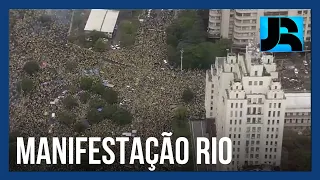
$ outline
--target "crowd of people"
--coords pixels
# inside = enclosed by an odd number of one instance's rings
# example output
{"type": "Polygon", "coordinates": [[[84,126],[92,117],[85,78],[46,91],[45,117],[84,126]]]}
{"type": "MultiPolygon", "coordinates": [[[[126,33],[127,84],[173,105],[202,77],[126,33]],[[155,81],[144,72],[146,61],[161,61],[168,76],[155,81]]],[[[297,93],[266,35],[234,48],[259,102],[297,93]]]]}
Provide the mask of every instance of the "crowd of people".
{"type": "MultiPolygon", "coordinates": [[[[173,132],[172,124],[175,107],[184,104],[188,109],[189,117],[204,117],[205,113],[204,106],[205,74],[202,70],[183,71],[171,69],[166,60],[166,39],[165,28],[173,21],[173,12],[165,10],[157,12],[156,16],[148,17],[140,24],[134,46],[105,52],[95,52],[68,42],[68,32],[70,24],[71,10],[11,10],[10,15],[10,118],[10,132],[17,131],[24,137],[32,136],[32,137],[55,136],[62,137],[75,136],[75,132],[63,124],[55,123],[51,133],[48,132],[50,114],[55,112],[62,107],[48,103],[64,92],[74,96],[78,93],[77,84],[84,69],[99,68],[99,78],[106,80],[116,86],[112,87],[119,93],[119,103],[130,111],[134,118],[132,124],[125,126],[119,126],[107,120],[94,124],[82,134],[82,136],[119,137],[122,133],[137,130],[137,136],[144,138],[151,137],[162,138],[161,132],[173,132]],[[32,60],[46,65],[38,73],[30,77],[34,81],[35,88],[31,94],[16,93],[17,82],[27,76],[22,70],[25,63],[32,60]],[[195,94],[194,101],[185,105],[180,97],[186,88],[190,88],[195,94]],[[69,60],[77,62],[77,71],[71,73],[66,71],[65,66],[69,60]],[[43,25],[38,19],[45,14],[52,16],[52,23],[43,25]]],[[[85,106],[80,106],[73,110],[78,115],[77,119],[85,119],[85,106]]],[[[147,170],[146,166],[129,166],[126,170],[147,170]]],[[[124,167],[110,166],[101,170],[124,170],[124,167]]],[[[167,170],[169,167],[165,167],[156,170],[167,170]]],[[[47,165],[40,170],[48,170],[47,165]]],[[[130,146],[126,152],[130,152],[130,146]]],[[[174,166],[168,169],[174,170],[174,166]]]]}

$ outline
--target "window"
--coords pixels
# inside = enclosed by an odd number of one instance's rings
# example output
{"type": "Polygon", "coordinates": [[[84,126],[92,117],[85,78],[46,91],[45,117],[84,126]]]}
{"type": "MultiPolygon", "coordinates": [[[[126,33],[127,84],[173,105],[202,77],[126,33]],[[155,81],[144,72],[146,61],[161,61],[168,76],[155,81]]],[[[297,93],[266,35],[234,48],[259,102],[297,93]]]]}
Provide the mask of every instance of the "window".
{"type": "Polygon", "coordinates": [[[230,111],[230,117],[233,117],[233,111],[230,111]]]}
{"type": "Polygon", "coordinates": [[[274,103],[274,108],[276,108],[276,103],[274,103]]]}
{"type": "Polygon", "coordinates": [[[273,120],[272,120],[272,124],[273,126],[275,121],[273,120]]]}
{"type": "Polygon", "coordinates": [[[211,99],[213,99],[213,96],[211,96],[211,99]]]}
{"type": "Polygon", "coordinates": [[[249,118],[247,118],[247,123],[250,123],[251,119],[249,118]]]}
{"type": "Polygon", "coordinates": [[[268,126],[270,124],[270,120],[268,120],[268,126]]]}
{"type": "Polygon", "coordinates": [[[236,98],[238,98],[238,94],[236,94],[236,98]]]}
{"type": "Polygon", "coordinates": [[[240,103],[240,108],[243,108],[243,103],[240,103]]]}
{"type": "Polygon", "coordinates": [[[280,111],[277,112],[277,117],[280,117],[280,111]]]}
{"type": "Polygon", "coordinates": [[[237,117],[238,113],[237,112],[239,111],[235,111],[235,117],[237,117]]]}
{"type": "Polygon", "coordinates": [[[259,104],[263,103],[262,102],[262,98],[259,98],[258,101],[259,104]]]}
{"type": "Polygon", "coordinates": [[[268,117],[271,117],[271,111],[268,112],[268,117]]]}
{"type": "Polygon", "coordinates": [[[212,88],[214,88],[214,84],[212,84],[212,88]]]}
{"type": "Polygon", "coordinates": [[[277,135],[276,133],[275,138],[278,138],[278,134],[277,135]]]}
{"type": "Polygon", "coordinates": [[[281,108],[281,103],[279,103],[278,106],[278,108],[281,108]]]}
{"type": "Polygon", "coordinates": [[[259,75],[258,74],[258,71],[255,71],[255,76],[259,75]]]}
{"type": "Polygon", "coordinates": [[[273,107],[272,106],[272,103],[269,103],[269,108],[273,107]]]}
{"type": "Polygon", "coordinates": [[[240,117],[242,117],[242,111],[240,111],[240,117]]]}
{"type": "Polygon", "coordinates": [[[265,148],[265,152],[268,152],[268,148],[265,148]]]}
{"type": "Polygon", "coordinates": [[[231,103],[231,108],[233,108],[233,103],[231,103]]]}
{"type": "Polygon", "coordinates": [[[268,141],[266,141],[266,145],[268,145],[268,141]]]}
{"type": "Polygon", "coordinates": [[[269,138],[269,134],[268,135],[267,133],[266,138],[269,138]]]}
{"type": "Polygon", "coordinates": [[[257,134],[257,139],[260,139],[260,134],[257,134]]]}
{"type": "Polygon", "coordinates": [[[277,124],[279,124],[279,120],[277,120],[277,124]]]}
{"type": "Polygon", "coordinates": [[[242,135],[238,134],[238,138],[242,137],[240,136],[242,135]]]}
{"type": "Polygon", "coordinates": [[[232,120],[230,120],[230,126],[232,124],[232,120]]]}
{"type": "Polygon", "coordinates": [[[258,83],[257,81],[254,81],[254,82],[255,87],[258,83]]]}
{"type": "Polygon", "coordinates": [[[242,120],[239,120],[239,124],[241,125],[242,120]]]}
{"type": "Polygon", "coordinates": [[[259,81],[259,85],[263,85],[263,81],[259,81]]]}
{"type": "Polygon", "coordinates": [[[267,128],[267,132],[269,132],[270,128],[267,128]]]}
{"type": "Polygon", "coordinates": [[[237,124],[237,120],[235,120],[235,126],[237,124]]]}
{"type": "Polygon", "coordinates": [[[252,81],[249,81],[249,85],[252,85],[252,81]]]}
{"type": "Polygon", "coordinates": [[[274,97],[275,98],[277,98],[277,94],[275,92],[274,97]]]}
{"type": "Polygon", "coordinates": [[[235,108],[238,108],[238,103],[235,103],[235,108]]]}
{"type": "Polygon", "coordinates": [[[211,107],[210,110],[213,110],[213,107],[211,107]]]}
{"type": "Polygon", "coordinates": [[[273,111],[273,117],[275,117],[275,111],[273,111]]]}
{"type": "Polygon", "coordinates": [[[231,138],[231,134],[229,134],[229,138],[231,138]]]}
{"type": "Polygon", "coordinates": [[[258,127],[257,130],[259,133],[261,131],[261,127],[258,127]]]}

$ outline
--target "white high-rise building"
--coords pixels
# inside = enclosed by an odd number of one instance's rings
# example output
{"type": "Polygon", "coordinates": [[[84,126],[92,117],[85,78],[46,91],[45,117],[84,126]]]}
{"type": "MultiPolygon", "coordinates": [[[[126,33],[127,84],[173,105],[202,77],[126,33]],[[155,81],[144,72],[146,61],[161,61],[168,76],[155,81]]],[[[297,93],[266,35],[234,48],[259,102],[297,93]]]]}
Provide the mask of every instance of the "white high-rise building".
{"type": "Polygon", "coordinates": [[[248,44],[248,42],[254,38],[259,42],[260,32],[260,16],[304,16],[304,38],[305,42],[311,42],[311,10],[293,9],[211,9],[209,12],[209,17],[208,30],[209,38],[223,38],[232,39],[235,46],[244,47],[248,44]]]}
{"type": "Polygon", "coordinates": [[[230,53],[225,57],[217,57],[215,63],[206,74],[206,94],[205,98],[206,118],[215,118],[216,133],[217,139],[224,137],[230,137],[233,142],[232,163],[228,165],[217,164],[217,170],[237,170],[246,164],[251,165],[260,165],[265,164],[269,165],[280,166],[285,113],[286,103],[285,95],[278,78],[278,72],[276,72],[276,66],[273,55],[269,53],[261,53],[254,43],[250,43],[246,48],[246,53],[240,53],[238,54],[230,53]]]}

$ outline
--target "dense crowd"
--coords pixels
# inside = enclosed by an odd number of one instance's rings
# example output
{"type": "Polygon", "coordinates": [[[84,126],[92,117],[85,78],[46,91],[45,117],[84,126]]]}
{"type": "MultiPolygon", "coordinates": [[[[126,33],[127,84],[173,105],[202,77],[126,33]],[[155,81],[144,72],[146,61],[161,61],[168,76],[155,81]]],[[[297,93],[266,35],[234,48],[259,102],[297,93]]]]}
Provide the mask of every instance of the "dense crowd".
{"type": "MultiPolygon", "coordinates": [[[[86,136],[99,136],[103,137],[110,136],[121,136],[122,133],[137,130],[137,135],[143,138],[154,137],[161,139],[161,132],[172,132],[172,118],[175,108],[182,103],[181,97],[182,91],[188,87],[196,94],[193,103],[186,104],[190,117],[202,118],[204,114],[204,105],[205,77],[204,72],[199,70],[188,71],[172,70],[166,61],[166,41],[165,27],[171,23],[173,16],[171,11],[159,11],[156,16],[148,18],[140,24],[135,43],[133,47],[99,53],[81,47],[68,42],[68,32],[70,24],[71,14],[69,10],[15,10],[10,12],[10,131],[19,131],[21,135],[38,137],[45,136],[54,136],[63,137],[76,135],[70,128],[58,123],[48,123],[49,115],[62,107],[48,103],[64,93],[76,96],[79,91],[76,86],[83,69],[99,68],[99,78],[106,80],[115,85],[114,89],[119,92],[119,103],[130,111],[134,118],[132,124],[125,126],[119,126],[107,121],[93,125],[81,135],[86,136]],[[22,70],[25,63],[30,60],[37,61],[41,64],[47,64],[32,78],[36,88],[32,94],[26,95],[16,92],[17,82],[27,75],[22,70]],[[77,62],[77,72],[70,73],[65,70],[65,63],[71,60],[77,62]],[[44,14],[49,14],[54,19],[49,25],[43,25],[38,19],[44,14]],[[47,132],[50,127],[52,132],[47,132]]],[[[78,115],[77,119],[84,119],[86,111],[84,106],[80,106],[73,110],[78,115]]],[[[126,170],[147,170],[147,167],[128,166],[126,170]]],[[[116,166],[101,169],[110,170],[125,170],[116,166]]],[[[156,170],[169,170],[164,167],[156,170]]]]}

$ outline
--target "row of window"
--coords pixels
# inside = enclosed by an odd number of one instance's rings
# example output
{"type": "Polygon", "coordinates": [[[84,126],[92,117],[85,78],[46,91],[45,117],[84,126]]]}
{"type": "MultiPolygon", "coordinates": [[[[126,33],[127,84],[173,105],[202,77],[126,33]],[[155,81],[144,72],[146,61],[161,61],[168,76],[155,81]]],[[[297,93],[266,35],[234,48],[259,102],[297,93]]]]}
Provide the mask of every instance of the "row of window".
{"type": "Polygon", "coordinates": [[[258,124],[262,123],[261,120],[261,118],[257,118],[253,117],[254,118],[247,118],[247,123],[254,124],[258,123],[258,124]]]}
{"type": "Polygon", "coordinates": [[[311,123],[311,120],[309,119],[287,119],[286,118],[285,123],[311,123]]]}
{"type": "Polygon", "coordinates": [[[274,125],[276,121],[277,126],[278,125],[280,121],[278,120],[274,121],[276,120],[268,120],[268,124],[269,126],[271,122],[272,125],[274,125]]]}
{"type": "Polygon", "coordinates": [[[251,103],[256,104],[259,103],[257,104],[262,104],[262,98],[248,98],[248,103],[250,104],[251,103]],[[257,100],[258,100],[258,101],[257,102],[257,100]]]}
{"type": "MultiPolygon", "coordinates": [[[[258,84],[258,82],[259,82],[259,85],[262,86],[263,85],[263,81],[256,81],[249,81],[249,86],[251,86],[253,82],[253,85],[257,86],[258,84]]],[[[257,76],[257,75],[256,74],[256,76],[257,76]]]]}
{"type": "MultiPolygon", "coordinates": [[[[275,134],[270,134],[270,138],[273,139],[275,137],[276,140],[278,138],[278,134],[273,135],[275,134]]],[[[267,134],[266,136],[267,140],[269,138],[269,134],[267,134]]]]}
{"type": "MultiPolygon", "coordinates": [[[[234,112],[234,117],[238,117],[238,111],[231,111],[230,112],[230,117],[233,117],[233,112],[234,112]]],[[[243,113],[242,112],[244,111],[239,111],[239,118],[240,116],[241,118],[243,113]]]]}
{"type": "Polygon", "coordinates": [[[248,107],[247,109],[247,113],[250,114],[262,114],[262,108],[260,107],[248,107]]]}
{"type": "Polygon", "coordinates": [[[301,116],[305,115],[306,116],[311,115],[311,112],[293,112],[289,113],[285,113],[286,116],[292,116],[301,115],[301,116]]]}
{"type": "Polygon", "coordinates": [[[231,103],[231,108],[235,108],[233,107],[238,108],[238,104],[239,104],[239,107],[242,108],[243,108],[243,103],[235,103],[231,103]],[[233,105],[235,104],[235,106],[233,105]]]}
{"type": "MultiPolygon", "coordinates": [[[[273,108],[278,108],[276,107],[281,108],[281,103],[277,103],[273,103],[273,108]],[[278,104],[278,106],[276,105],[278,104]]],[[[272,103],[269,103],[269,108],[272,108],[272,103]]]]}
{"type": "MultiPolygon", "coordinates": [[[[269,141],[266,141],[266,145],[270,145],[268,144],[273,145],[273,141],[270,141],[270,144],[269,141]]],[[[277,141],[274,141],[274,145],[277,146],[277,141]]]]}
{"type": "Polygon", "coordinates": [[[268,117],[271,117],[272,114],[272,117],[276,117],[280,117],[280,111],[277,111],[277,114],[276,111],[268,111],[268,117]],[[276,115],[277,115],[278,116],[276,116],[276,115]]]}

